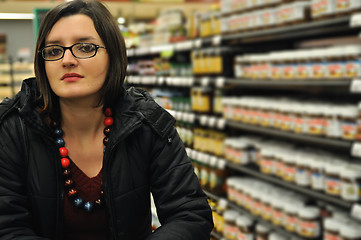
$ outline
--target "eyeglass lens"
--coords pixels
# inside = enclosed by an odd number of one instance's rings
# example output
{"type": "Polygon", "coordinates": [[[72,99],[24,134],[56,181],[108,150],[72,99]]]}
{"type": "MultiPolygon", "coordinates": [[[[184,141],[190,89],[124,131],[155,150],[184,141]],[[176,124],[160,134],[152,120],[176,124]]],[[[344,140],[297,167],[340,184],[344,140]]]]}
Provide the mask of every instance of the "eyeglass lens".
{"type": "Polygon", "coordinates": [[[77,43],[72,46],[68,47],[64,47],[56,45],[50,46],[43,48],[42,53],[43,58],[46,60],[57,60],[62,59],[64,55],[66,50],[69,49],[74,57],[81,58],[90,58],[95,56],[98,48],[96,45],[89,43],[77,43]]]}

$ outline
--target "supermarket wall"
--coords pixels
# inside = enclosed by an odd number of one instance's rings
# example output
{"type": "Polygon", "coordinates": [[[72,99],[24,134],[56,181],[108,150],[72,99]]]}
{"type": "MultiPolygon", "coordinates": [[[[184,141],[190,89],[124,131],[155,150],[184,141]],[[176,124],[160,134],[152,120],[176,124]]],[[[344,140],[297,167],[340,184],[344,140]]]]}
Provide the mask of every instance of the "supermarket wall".
{"type": "Polygon", "coordinates": [[[32,21],[26,20],[0,20],[0,34],[6,34],[6,47],[7,55],[12,56],[13,60],[17,60],[18,53],[19,49],[26,48],[30,50],[30,59],[26,60],[32,61],[34,53],[35,39],[33,29],[32,21]]]}

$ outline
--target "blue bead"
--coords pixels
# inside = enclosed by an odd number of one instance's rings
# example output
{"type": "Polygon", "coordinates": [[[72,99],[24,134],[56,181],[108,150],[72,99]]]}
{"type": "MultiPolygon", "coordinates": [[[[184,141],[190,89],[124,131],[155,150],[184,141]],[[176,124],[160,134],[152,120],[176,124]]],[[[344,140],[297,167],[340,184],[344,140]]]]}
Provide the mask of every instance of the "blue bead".
{"type": "Polygon", "coordinates": [[[93,208],[93,203],[89,202],[86,202],[84,205],[84,209],[88,212],[90,212],[93,208]]]}
{"type": "Polygon", "coordinates": [[[62,129],[55,129],[54,132],[54,136],[60,138],[63,136],[63,132],[62,129]]]}
{"type": "Polygon", "coordinates": [[[79,197],[78,197],[74,199],[74,206],[77,207],[81,207],[83,203],[83,199],[79,197]]]}
{"type": "Polygon", "coordinates": [[[64,147],[65,146],[65,142],[63,138],[57,138],[56,141],[57,146],[60,147],[64,147]]]}

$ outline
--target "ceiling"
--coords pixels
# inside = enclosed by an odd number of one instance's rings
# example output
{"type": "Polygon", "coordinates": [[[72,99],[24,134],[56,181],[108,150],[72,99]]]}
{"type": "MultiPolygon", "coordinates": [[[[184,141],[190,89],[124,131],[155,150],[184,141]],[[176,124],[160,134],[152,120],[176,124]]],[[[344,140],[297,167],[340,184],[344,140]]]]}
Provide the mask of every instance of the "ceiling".
{"type": "MultiPolygon", "coordinates": [[[[189,3],[185,4],[179,3],[147,3],[125,2],[108,2],[104,2],[104,3],[115,17],[123,17],[127,19],[153,19],[157,17],[158,13],[162,10],[168,9],[179,8],[183,10],[186,15],[190,15],[192,12],[199,11],[203,12],[211,9],[211,3],[189,3]]],[[[61,2],[49,1],[0,1],[0,12],[5,13],[32,13],[34,8],[51,8],[59,4],[61,2]]]]}

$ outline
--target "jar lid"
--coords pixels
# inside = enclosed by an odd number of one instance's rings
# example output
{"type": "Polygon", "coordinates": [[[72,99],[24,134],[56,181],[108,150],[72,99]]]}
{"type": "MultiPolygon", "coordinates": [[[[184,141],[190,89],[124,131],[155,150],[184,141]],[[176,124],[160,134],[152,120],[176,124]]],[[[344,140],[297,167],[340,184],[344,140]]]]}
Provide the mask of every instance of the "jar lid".
{"type": "Polygon", "coordinates": [[[228,201],[224,198],[220,198],[218,201],[218,206],[220,210],[222,210],[226,209],[228,205],[228,201]]]}
{"type": "Polygon", "coordinates": [[[353,179],[361,177],[361,165],[359,164],[349,164],[342,168],[340,174],[341,178],[353,179]]]}
{"type": "Polygon", "coordinates": [[[340,231],[340,235],[342,238],[346,238],[355,239],[361,238],[361,230],[359,225],[353,224],[344,224],[343,226],[342,224],[340,231]]]}
{"type": "Polygon", "coordinates": [[[248,227],[252,226],[253,222],[252,219],[244,215],[239,215],[241,216],[238,216],[236,220],[236,224],[237,226],[248,227]]]}
{"type": "Polygon", "coordinates": [[[217,157],[212,155],[211,157],[210,155],[209,161],[209,165],[212,167],[216,167],[217,165],[217,159],[218,161],[217,157]]]}
{"type": "Polygon", "coordinates": [[[290,214],[297,214],[300,207],[300,205],[299,204],[295,204],[292,202],[287,202],[284,206],[285,213],[286,212],[290,214]]]}
{"type": "Polygon", "coordinates": [[[337,161],[337,165],[334,161],[330,161],[325,164],[325,173],[328,174],[340,174],[340,172],[343,167],[342,168],[343,164],[339,165],[337,161]]]}
{"type": "Polygon", "coordinates": [[[236,219],[239,215],[240,214],[236,211],[234,210],[228,210],[224,212],[223,216],[225,221],[236,221],[236,219]]]}
{"type": "Polygon", "coordinates": [[[311,218],[316,218],[320,216],[320,209],[316,207],[310,206],[303,206],[305,207],[301,207],[298,211],[298,216],[302,218],[313,219],[311,218]]]}
{"type": "Polygon", "coordinates": [[[267,233],[271,231],[271,228],[263,224],[259,223],[257,223],[256,228],[256,232],[263,233],[267,233]]]}
{"type": "Polygon", "coordinates": [[[217,164],[217,168],[221,170],[224,170],[226,166],[226,161],[223,159],[218,159],[217,164]]]}
{"type": "Polygon", "coordinates": [[[275,232],[271,232],[268,239],[271,240],[287,240],[287,237],[283,235],[279,234],[281,233],[275,232]]]}
{"type": "Polygon", "coordinates": [[[338,220],[334,218],[326,218],[324,221],[324,226],[325,230],[329,230],[339,232],[340,228],[341,228],[342,222],[341,222],[338,220]]]}

